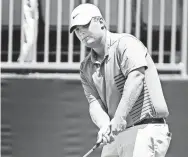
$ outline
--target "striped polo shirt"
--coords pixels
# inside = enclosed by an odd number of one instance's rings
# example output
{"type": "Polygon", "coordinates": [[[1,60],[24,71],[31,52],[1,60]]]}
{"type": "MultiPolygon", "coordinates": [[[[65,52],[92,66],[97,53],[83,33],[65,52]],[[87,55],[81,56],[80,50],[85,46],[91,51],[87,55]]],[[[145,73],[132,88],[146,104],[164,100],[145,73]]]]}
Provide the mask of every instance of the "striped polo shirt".
{"type": "Polygon", "coordinates": [[[99,62],[97,59],[97,55],[93,49],[81,64],[80,69],[80,73],[82,85],[84,89],[84,92],[90,105],[93,101],[98,101],[101,105],[105,112],[109,115],[110,119],[112,119],[115,113],[121,99],[123,92],[127,92],[124,89],[124,85],[128,76],[130,72],[141,67],[145,67],[145,74],[144,85],[141,93],[137,100],[133,106],[127,117],[127,127],[134,124],[145,118],[154,117],[164,117],[168,116],[168,111],[166,103],[163,94],[157,71],[153,62],[150,56],[147,51],[147,48],[142,44],[140,40],[129,34],[123,34],[111,33],[107,31],[105,51],[105,55],[103,61],[99,62]]]}

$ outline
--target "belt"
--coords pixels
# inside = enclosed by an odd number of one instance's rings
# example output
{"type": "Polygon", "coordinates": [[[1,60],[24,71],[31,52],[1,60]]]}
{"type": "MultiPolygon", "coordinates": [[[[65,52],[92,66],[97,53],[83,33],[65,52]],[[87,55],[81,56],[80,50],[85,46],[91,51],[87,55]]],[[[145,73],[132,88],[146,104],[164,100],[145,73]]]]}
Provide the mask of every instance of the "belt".
{"type": "Polygon", "coordinates": [[[144,119],[138,122],[133,125],[128,127],[128,128],[134,126],[145,124],[152,124],[157,123],[161,124],[162,122],[162,124],[166,123],[164,118],[150,118],[148,119],[144,119]]]}

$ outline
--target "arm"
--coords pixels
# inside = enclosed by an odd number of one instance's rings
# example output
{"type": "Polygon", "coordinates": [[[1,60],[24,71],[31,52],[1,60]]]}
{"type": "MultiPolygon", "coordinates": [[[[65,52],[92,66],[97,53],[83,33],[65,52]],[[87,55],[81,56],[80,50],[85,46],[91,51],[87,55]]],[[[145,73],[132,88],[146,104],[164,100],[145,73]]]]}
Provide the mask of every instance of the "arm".
{"type": "Polygon", "coordinates": [[[147,50],[144,46],[139,40],[135,38],[130,36],[131,37],[124,38],[119,42],[118,49],[119,61],[121,70],[125,77],[127,78],[125,82],[123,91],[122,96],[116,111],[114,117],[111,122],[112,128],[112,132],[113,130],[116,135],[119,131],[120,132],[126,128],[126,119],[133,106],[137,100],[143,88],[145,76],[145,70],[147,67],[147,63],[145,58],[147,51],[147,50]]]}
{"type": "Polygon", "coordinates": [[[89,111],[92,121],[99,127],[97,128],[101,128],[107,124],[109,124],[110,120],[109,116],[108,115],[105,111],[103,107],[103,104],[97,92],[89,83],[85,77],[83,72],[81,71],[80,75],[81,77],[81,81],[84,91],[86,97],[89,103],[89,111]]]}
{"type": "Polygon", "coordinates": [[[80,76],[81,74],[81,78],[82,86],[83,86],[85,95],[89,103],[89,111],[92,121],[98,126],[99,130],[97,138],[97,143],[106,144],[108,140],[109,141],[114,139],[109,137],[110,129],[110,119],[108,115],[105,111],[103,104],[98,94],[98,93],[95,88],[92,87],[94,86],[91,86],[85,77],[82,71],[81,70],[80,76]]]}
{"type": "Polygon", "coordinates": [[[143,88],[144,73],[145,69],[146,68],[142,67],[140,68],[135,70],[129,73],[129,74],[125,83],[123,92],[122,97],[119,104],[114,117],[120,117],[124,119],[126,119],[127,116],[131,110],[134,104],[138,98],[143,88]]]}
{"type": "Polygon", "coordinates": [[[97,128],[101,128],[106,125],[109,124],[110,120],[109,116],[107,114],[102,108],[99,102],[100,102],[100,100],[96,100],[89,104],[89,111],[92,121],[99,127],[97,128]]]}
{"type": "Polygon", "coordinates": [[[126,129],[126,124],[127,126],[126,119],[127,115],[128,115],[132,108],[134,104],[138,98],[143,88],[144,73],[145,69],[146,68],[142,67],[133,71],[129,74],[125,83],[123,92],[122,97],[119,104],[114,116],[110,123],[111,123],[111,129],[112,133],[116,135],[120,132],[126,129]]]}

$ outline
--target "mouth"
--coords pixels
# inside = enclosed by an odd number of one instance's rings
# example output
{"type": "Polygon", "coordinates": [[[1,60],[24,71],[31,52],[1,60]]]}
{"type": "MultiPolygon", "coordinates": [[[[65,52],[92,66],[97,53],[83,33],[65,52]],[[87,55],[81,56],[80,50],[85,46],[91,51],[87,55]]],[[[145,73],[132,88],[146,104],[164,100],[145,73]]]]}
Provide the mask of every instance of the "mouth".
{"type": "Polygon", "coordinates": [[[82,41],[83,41],[89,36],[87,36],[83,38],[82,41]]]}

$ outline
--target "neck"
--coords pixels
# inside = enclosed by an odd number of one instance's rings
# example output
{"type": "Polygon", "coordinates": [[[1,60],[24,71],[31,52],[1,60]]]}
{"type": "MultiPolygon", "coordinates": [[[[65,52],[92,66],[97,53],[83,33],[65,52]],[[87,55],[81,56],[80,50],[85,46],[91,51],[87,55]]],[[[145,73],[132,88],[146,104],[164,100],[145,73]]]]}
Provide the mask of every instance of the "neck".
{"type": "Polygon", "coordinates": [[[98,44],[98,46],[92,49],[96,52],[98,56],[98,57],[103,59],[105,54],[105,50],[106,38],[106,32],[105,32],[100,42],[100,44],[98,44]]]}

